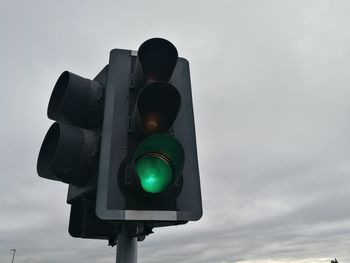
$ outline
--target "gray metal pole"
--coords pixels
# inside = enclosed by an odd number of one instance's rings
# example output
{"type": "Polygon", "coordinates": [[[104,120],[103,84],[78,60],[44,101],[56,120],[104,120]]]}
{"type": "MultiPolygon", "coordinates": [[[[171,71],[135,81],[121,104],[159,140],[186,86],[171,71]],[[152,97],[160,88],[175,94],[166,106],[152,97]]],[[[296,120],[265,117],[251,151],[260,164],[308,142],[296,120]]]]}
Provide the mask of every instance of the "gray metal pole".
{"type": "Polygon", "coordinates": [[[14,263],[14,260],[16,249],[11,249],[9,250],[13,251],[12,263],[14,263]]]}
{"type": "Polygon", "coordinates": [[[117,251],[116,262],[119,263],[137,263],[137,238],[135,237],[130,237],[128,234],[128,230],[126,225],[125,224],[122,226],[122,230],[120,234],[118,234],[117,241],[117,251]]]}

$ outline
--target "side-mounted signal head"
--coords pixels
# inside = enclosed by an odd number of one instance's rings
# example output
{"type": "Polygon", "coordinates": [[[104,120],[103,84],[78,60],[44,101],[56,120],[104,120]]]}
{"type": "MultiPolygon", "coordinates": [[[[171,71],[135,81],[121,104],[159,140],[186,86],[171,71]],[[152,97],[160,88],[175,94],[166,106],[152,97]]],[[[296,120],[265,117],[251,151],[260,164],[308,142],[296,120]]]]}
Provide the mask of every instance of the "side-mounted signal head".
{"type": "Polygon", "coordinates": [[[49,118],[57,121],[49,129],[45,137],[40,150],[37,163],[37,171],[40,176],[49,179],[59,181],[77,186],[81,186],[86,183],[92,171],[98,164],[98,140],[97,130],[102,121],[103,115],[103,87],[101,83],[97,81],[84,78],[67,71],[61,74],[56,83],[50,98],[47,113],[49,118]],[[88,129],[93,128],[93,130],[88,129]]]}
{"type": "Polygon", "coordinates": [[[52,93],[50,99],[47,113],[49,118],[57,121],[61,121],[78,127],[87,128],[95,127],[100,124],[103,116],[103,99],[102,101],[103,90],[102,86],[99,82],[81,77],[65,70],[60,76],[55,85],[52,93]]]}
{"type": "Polygon", "coordinates": [[[167,191],[171,186],[177,182],[182,175],[182,172],[184,164],[184,150],[180,143],[172,136],[165,134],[155,134],[145,139],[136,149],[133,159],[133,170],[132,174],[134,179],[142,192],[152,194],[158,194],[167,191]]]}
{"type": "Polygon", "coordinates": [[[97,141],[95,133],[89,130],[83,129],[60,123],[54,122],[48,131],[45,137],[40,150],[37,165],[37,171],[40,177],[60,181],[77,186],[82,185],[88,180],[88,176],[90,172],[96,164],[96,147],[97,141]]]}

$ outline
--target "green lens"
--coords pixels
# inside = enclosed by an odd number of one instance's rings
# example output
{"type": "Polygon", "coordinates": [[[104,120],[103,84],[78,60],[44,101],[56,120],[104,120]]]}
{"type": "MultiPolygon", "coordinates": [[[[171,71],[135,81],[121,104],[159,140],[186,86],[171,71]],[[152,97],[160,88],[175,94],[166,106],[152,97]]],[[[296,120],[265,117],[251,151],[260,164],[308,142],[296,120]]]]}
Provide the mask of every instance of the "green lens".
{"type": "Polygon", "coordinates": [[[139,177],[143,190],[150,193],[159,193],[166,190],[172,182],[172,170],[170,165],[165,159],[160,156],[156,155],[146,155],[137,160],[135,165],[137,173],[139,177]]]}

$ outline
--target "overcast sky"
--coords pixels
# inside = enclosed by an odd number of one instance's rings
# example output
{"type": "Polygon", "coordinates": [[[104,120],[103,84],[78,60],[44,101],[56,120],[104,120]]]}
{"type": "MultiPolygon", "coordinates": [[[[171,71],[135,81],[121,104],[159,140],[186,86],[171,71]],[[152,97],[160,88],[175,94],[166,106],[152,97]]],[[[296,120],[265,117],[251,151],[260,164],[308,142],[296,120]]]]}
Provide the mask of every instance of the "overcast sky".
{"type": "Polygon", "coordinates": [[[315,263],[328,262],[336,256],[340,262],[350,262],[350,7],[349,1],[229,0],[208,1],[204,0],[160,0],[98,1],[0,0],[0,197],[0,263],[11,262],[11,248],[17,248],[15,262],[32,263],[115,262],[115,248],[107,247],[107,242],[72,238],[67,232],[70,206],[65,203],[67,185],[39,178],[36,173],[36,160],[43,139],[52,121],[46,118],[47,104],[54,85],[61,72],[67,70],[91,79],[108,63],[109,51],[114,48],[137,49],[142,42],[152,37],[163,37],[174,43],[180,55],[190,62],[204,213],[200,221],[181,226],[158,229],[139,245],[138,263],[186,263],[267,263],[315,263]]]}

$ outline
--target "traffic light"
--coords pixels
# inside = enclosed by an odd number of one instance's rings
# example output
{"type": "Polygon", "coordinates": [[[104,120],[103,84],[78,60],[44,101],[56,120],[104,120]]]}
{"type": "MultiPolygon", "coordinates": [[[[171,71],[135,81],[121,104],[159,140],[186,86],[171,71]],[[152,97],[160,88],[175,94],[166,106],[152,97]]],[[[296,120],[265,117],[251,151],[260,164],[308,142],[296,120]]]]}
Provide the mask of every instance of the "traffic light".
{"type": "Polygon", "coordinates": [[[69,230],[72,236],[78,237],[95,238],[108,238],[113,231],[113,227],[109,222],[98,219],[95,214],[96,191],[99,157],[100,136],[103,117],[103,95],[107,70],[106,66],[94,80],[86,79],[67,71],[63,72],[57,81],[52,92],[49,103],[47,113],[49,118],[56,121],[50,127],[44,139],[38,156],[37,169],[39,176],[47,179],[59,181],[69,184],[69,188],[67,201],[71,206],[71,212],[69,230]]]}
{"type": "Polygon", "coordinates": [[[132,160],[128,166],[133,182],[131,196],[133,194],[136,186],[141,192],[149,194],[150,197],[167,191],[177,183],[182,174],[184,159],[184,154],[182,146],[175,137],[169,135],[169,131],[177,116],[181,103],[181,96],[175,87],[168,82],[176,65],[178,56],[176,48],[168,41],[161,39],[152,39],[143,43],[139,49],[139,53],[137,63],[135,69],[136,98],[131,120],[131,128],[134,136],[129,136],[129,139],[138,142],[139,139],[145,139],[139,143],[136,149],[129,147],[129,152],[132,156],[132,160]]]}
{"type": "Polygon", "coordinates": [[[71,206],[69,232],[74,237],[112,239],[120,232],[120,226],[126,223],[136,229],[135,235],[141,238],[151,232],[153,227],[181,224],[198,219],[202,216],[202,209],[191,88],[189,65],[187,60],[180,58],[174,45],[165,39],[153,38],[144,42],[137,51],[114,49],[110,52],[109,63],[92,81],[66,71],[58,79],[51,96],[48,107],[48,117],[56,121],[50,128],[45,137],[39,153],[37,168],[39,176],[69,184],[67,201],[71,206]]]}
{"type": "Polygon", "coordinates": [[[96,212],[97,216],[104,220],[126,220],[130,223],[141,224],[147,228],[177,224],[182,224],[188,221],[197,220],[201,217],[202,211],[196,143],[189,66],[187,61],[183,58],[179,58],[177,50],[174,45],[165,39],[153,38],[144,42],[137,51],[115,49],[110,52],[109,71],[115,74],[108,74],[106,89],[105,113],[102,133],[100,166],[98,181],[96,212]]]}

